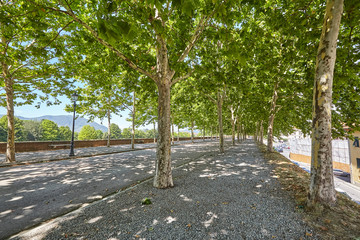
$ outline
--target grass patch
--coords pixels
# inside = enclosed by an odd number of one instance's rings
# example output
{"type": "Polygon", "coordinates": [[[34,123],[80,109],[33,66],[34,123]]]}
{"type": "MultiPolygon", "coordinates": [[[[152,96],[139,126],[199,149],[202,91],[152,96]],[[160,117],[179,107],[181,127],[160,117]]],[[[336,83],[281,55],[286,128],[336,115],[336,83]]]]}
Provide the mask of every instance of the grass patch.
{"type": "Polygon", "coordinates": [[[306,203],[309,190],[310,178],[310,174],[305,171],[280,154],[276,152],[271,153],[267,152],[265,145],[258,145],[267,161],[274,166],[274,171],[283,188],[291,194],[296,202],[296,209],[303,214],[304,221],[320,234],[323,239],[356,239],[360,240],[360,205],[352,201],[342,194],[337,192],[337,202],[335,206],[329,207],[318,206],[314,208],[310,209],[307,208],[306,203]]]}

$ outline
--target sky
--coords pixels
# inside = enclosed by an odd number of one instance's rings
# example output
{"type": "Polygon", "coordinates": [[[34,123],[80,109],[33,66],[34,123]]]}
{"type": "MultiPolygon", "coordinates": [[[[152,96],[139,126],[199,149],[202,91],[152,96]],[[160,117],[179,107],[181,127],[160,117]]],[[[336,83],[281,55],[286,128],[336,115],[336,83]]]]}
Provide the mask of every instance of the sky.
{"type": "MultiPolygon", "coordinates": [[[[18,106],[14,108],[15,116],[20,116],[28,118],[38,117],[46,115],[72,115],[72,113],[69,113],[64,110],[66,104],[72,104],[70,100],[66,97],[60,97],[59,99],[62,103],[59,105],[46,106],[46,104],[41,104],[39,109],[35,108],[35,104],[31,105],[18,106]]],[[[121,112],[121,116],[112,114],[111,117],[111,122],[117,124],[121,129],[131,127],[131,122],[125,120],[129,117],[129,110],[124,110],[126,111],[121,112]]],[[[0,107],[0,115],[6,115],[6,107],[0,107]]],[[[104,120],[103,125],[99,118],[94,121],[107,127],[107,120],[104,120]]],[[[146,128],[148,129],[152,129],[152,126],[139,127],[142,129],[146,128]]],[[[87,119],[89,118],[85,116],[87,119]]]]}

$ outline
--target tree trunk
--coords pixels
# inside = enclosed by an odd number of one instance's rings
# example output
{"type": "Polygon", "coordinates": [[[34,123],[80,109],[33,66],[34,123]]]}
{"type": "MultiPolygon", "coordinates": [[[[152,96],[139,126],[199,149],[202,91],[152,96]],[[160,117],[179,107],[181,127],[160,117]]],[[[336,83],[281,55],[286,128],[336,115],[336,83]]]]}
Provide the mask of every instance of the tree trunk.
{"type": "Polygon", "coordinates": [[[191,126],[191,140],[193,144],[194,142],[194,122],[192,119],[191,126]]]}
{"type": "Polygon", "coordinates": [[[134,90],[133,95],[133,101],[132,118],[132,134],[131,145],[131,149],[134,149],[135,147],[135,119],[136,109],[135,107],[136,95],[134,90]]]}
{"type": "Polygon", "coordinates": [[[203,141],[205,141],[205,126],[204,124],[203,131],[203,141]]]}
{"type": "Polygon", "coordinates": [[[5,87],[7,106],[7,141],[6,158],[6,162],[14,162],[16,161],[15,156],[15,134],[14,113],[14,91],[13,86],[14,82],[13,79],[9,78],[8,75],[8,70],[7,66],[4,62],[3,65],[3,74],[5,81],[5,87]]]}
{"type": "Polygon", "coordinates": [[[219,149],[220,153],[224,153],[224,141],[223,126],[222,113],[223,97],[219,90],[217,98],[217,111],[218,115],[219,131],[219,149]]]}
{"type": "MultiPolygon", "coordinates": [[[[15,134],[14,111],[14,82],[13,78],[11,78],[9,71],[9,67],[6,63],[4,59],[1,63],[2,71],[2,76],[5,82],[6,101],[7,105],[7,139],[6,158],[5,162],[14,162],[16,161],[15,156],[15,134]]],[[[3,46],[6,46],[6,38],[2,35],[1,40],[3,46]]],[[[2,48],[5,50],[2,53],[3,57],[7,55],[6,48],[2,48]]]]}
{"type": "Polygon", "coordinates": [[[258,139],[257,136],[258,138],[258,124],[256,121],[255,128],[254,139],[257,143],[258,139]]]}
{"type": "Polygon", "coordinates": [[[331,118],[332,91],[334,67],[336,58],[336,48],[342,12],[343,12],[343,0],[328,0],[327,3],[323,26],[317,56],[313,96],[313,110],[312,133],[311,175],[309,198],[308,204],[311,206],[317,203],[325,205],[333,205],[336,201],[336,193],[334,188],[333,169],[332,157],[331,118]]]}
{"type": "Polygon", "coordinates": [[[170,87],[171,85],[169,80],[163,80],[158,86],[159,93],[158,102],[158,131],[157,152],[156,169],[154,181],[154,187],[160,188],[164,188],[173,187],[173,183],[171,167],[171,142],[170,119],[170,87]]]}
{"type": "Polygon", "coordinates": [[[175,134],[174,125],[172,121],[172,144],[176,144],[174,142],[174,138],[175,134]]]}
{"type": "Polygon", "coordinates": [[[268,132],[268,138],[267,151],[269,152],[273,152],[273,127],[276,110],[276,102],[278,98],[278,94],[277,91],[279,82],[277,80],[274,85],[273,98],[272,96],[271,108],[269,117],[268,132]]]}
{"type": "Polygon", "coordinates": [[[111,126],[111,121],[110,110],[107,111],[108,125],[108,136],[107,143],[107,147],[110,147],[111,131],[110,124],[111,126]]]}
{"type": "Polygon", "coordinates": [[[154,135],[154,143],[156,143],[156,134],[157,136],[156,131],[156,124],[154,119],[153,123],[154,135]]]}
{"type": "Polygon", "coordinates": [[[179,137],[180,133],[179,131],[179,127],[178,125],[178,130],[177,141],[179,142],[180,141],[179,137]]]}
{"type": "Polygon", "coordinates": [[[238,118],[237,120],[237,140],[239,144],[240,142],[240,122],[238,118]]]}
{"type": "Polygon", "coordinates": [[[230,108],[231,114],[231,118],[232,134],[232,145],[235,146],[235,130],[236,122],[235,111],[232,105],[230,108]]]}
{"type": "Polygon", "coordinates": [[[260,143],[263,144],[263,120],[261,120],[260,127],[260,143]]]}

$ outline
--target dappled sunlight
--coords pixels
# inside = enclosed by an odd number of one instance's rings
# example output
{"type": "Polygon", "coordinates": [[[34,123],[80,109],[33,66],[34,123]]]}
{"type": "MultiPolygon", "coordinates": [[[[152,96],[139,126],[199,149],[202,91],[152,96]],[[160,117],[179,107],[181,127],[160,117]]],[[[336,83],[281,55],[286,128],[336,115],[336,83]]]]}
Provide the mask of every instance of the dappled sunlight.
{"type": "Polygon", "coordinates": [[[12,210],[5,210],[7,211],[0,212],[0,217],[2,217],[12,212],[12,210]]]}
{"type": "Polygon", "coordinates": [[[155,219],[154,219],[152,223],[152,226],[157,226],[155,225],[159,224],[159,221],[155,219]]]}
{"type": "Polygon", "coordinates": [[[9,200],[5,201],[7,202],[11,202],[19,200],[23,198],[23,196],[16,196],[18,197],[14,197],[9,200]]]}
{"type": "MultiPolygon", "coordinates": [[[[0,205],[0,221],[12,224],[20,229],[27,228],[83,206],[87,206],[89,202],[93,202],[102,199],[106,196],[128,187],[152,176],[155,172],[154,165],[157,152],[153,149],[133,152],[72,159],[68,160],[17,166],[0,169],[0,202],[5,203],[0,205]]],[[[172,168],[197,159],[198,164],[209,164],[208,155],[217,155],[215,148],[216,144],[204,147],[204,144],[192,144],[172,146],[172,168]]],[[[161,219],[159,223],[154,222],[154,224],[173,224],[179,220],[176,216],[171,215],[161,219]]],[[[125,214],[134,210],[135,206],[129,205],[128,207],[119,209],[118,213],[125,214]]],[[[195,202],[190,196],[181,193],[179,200],[186,202],[195,202]]],[[[29,239],[39,239],[46,238],[48,230],[46,233],[37,233],[29,239]]],[[[196,171],[197,165],[184,165],[187,171],[196,171]]],[[[94,216],[90,220],[94,221],[94,225],[105,219],[94,216]]],[[[107,204],[115,204],[114,199],[106,199],[107,204]]],[[[230,168],[225,164],[219,163],[219,168],[230,168]]],[[[11,225],[7,224],[5,230],[7,234],[11,225]]],[[[4,230],[0,230],[0,238],[4,237],[4,230]]],[[[147,231],[145,228],[139,232],[147,231]]]]}
{"type": "Polygon", "coordinates": [[[20,219],[24,217],[24,215],[19,215],[13,218],[16,220],[20,219]]]}
{"type": "Polygon", "coordinates": [[[210,216],[210,219],[206,221],[202,222],[205,227],[208,228],[214,221],[214,220],[218,218],[219,217],[215,214],[211,212],[207,212],[207,215],[210,216]]]}
{"type": "Polygon", "coordinates": [[[25,232],[21,234],[21,235],[17,237],[22,240],[30,240],[28,239],[35,240],[41,240],[45,238],[49,233],[55,229],[61,229],[61,225],[62,223],[70,221],[74,219],[78,216],[80,212],[74,212],[65,215],[56,220],[57,221],[52,220],[48,222],[42,224],[41,231],[37,228],[32,229],[25,232]]]}
{"type": "Polygon", "coordinates": [[[183,195],[180,195],[180,198],[184,201],[188,202],[192,202],[193,200],[183,195]]]}
{"type": "Polygon", "coordinates": [[[89,200],[98,200],[103,198],[103,196],[99,195],[94,195],[96,196],[90,196],[86,198],[89,200]]]}
{"type": "Polygon", "coordinates": [[[104,217],[100,216],[99,216],[94,218],[93,218],[87,221],[87,223],[91,224],[95,223],[104,217]]]}
{"type": "Polygon", "coordinates": [[[120,212],[126,212],[131,210],[135,208],[134,205],[133,207],[122,209],[121,208],[120,212]]]}
{"type": "Polygon", "coordinates": [[[178,219],[170,216],[168,216],[165,220],[166,223],[169,224],[177,220],[178,219]]]}

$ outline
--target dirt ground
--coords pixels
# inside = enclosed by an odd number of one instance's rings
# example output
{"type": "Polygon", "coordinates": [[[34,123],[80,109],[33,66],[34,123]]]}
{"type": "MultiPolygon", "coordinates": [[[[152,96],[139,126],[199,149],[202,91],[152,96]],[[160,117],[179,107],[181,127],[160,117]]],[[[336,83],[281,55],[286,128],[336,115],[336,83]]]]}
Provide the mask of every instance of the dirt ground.
{"type": "Polygon", "coordinates": [[[309,190],[310,178],[310,174],[291,162],[287,158],[276,152],[272,153],[266,152],[266,145],[258,145],[263,153],[265,158],[274,166],[274,170],[280,181],[284,189],[290,192],[296,202],[298,211],[303,213],[304,219],[309,225],[315,229],[317,229],[324,239],[360,239],[360,205],[352,201],[342,194],[338,193],[337,196],[337,202],[335,206],[327,207],[319,206],[309,209],[306,203],[309,190]]]}

